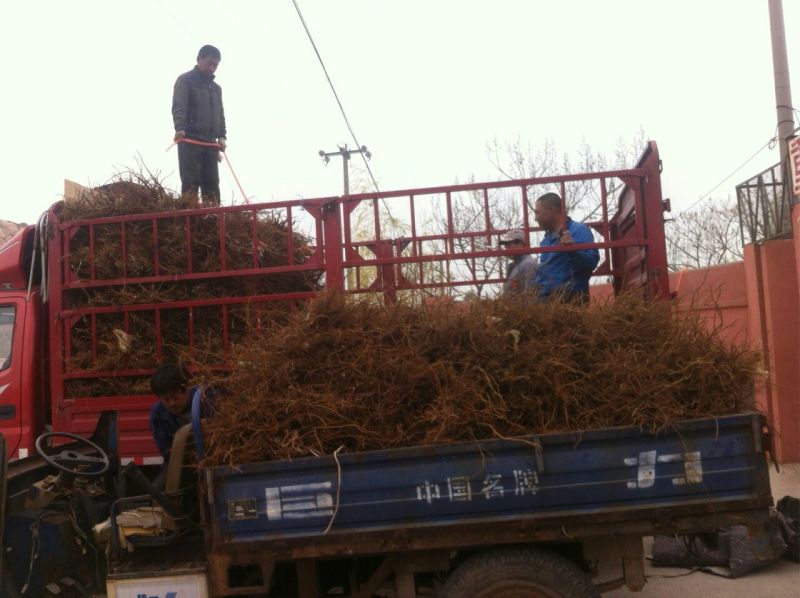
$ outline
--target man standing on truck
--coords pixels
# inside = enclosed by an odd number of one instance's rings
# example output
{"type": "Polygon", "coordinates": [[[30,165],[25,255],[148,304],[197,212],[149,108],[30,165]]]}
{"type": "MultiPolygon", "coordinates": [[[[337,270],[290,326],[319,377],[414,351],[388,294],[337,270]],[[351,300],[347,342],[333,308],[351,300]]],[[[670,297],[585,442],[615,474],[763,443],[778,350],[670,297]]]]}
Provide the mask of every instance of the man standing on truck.
{"type": "MultiPolygon", "coordinates": [[[[578,303],[587,303],[589,298],[589,280],[600,259],[598,250],[594,248],[580,250],[548,252],[541,255],[535,282],[540,299],[556,299],[578,303]]],[[[536,221],[546,232],[540,246],[545,247],[562,246],[566,248],[574,244],[590,243],[594,241],[592,233],[589,227],[566,216],[561,198],[557,193],[549,192],[539,197],[536,201],[534,211],[536,221]]]]}
{"type": "Polygon", "coordinates": [[[199,49],[196,66],[191,70],[179,76],[174,86],[172,110],[175,132],[174,140],[178,145],[179,169],[181,181],[181,193],[190,195],[194,201],[200,189],[203,204],[220,205],[219,172],[220,151],[226,150],[226,127],[221,88],[214,80],[214,74],[221,60],[221,53],[215,46],[205,45],[199,49]]]}
{"type": "MultiPolygon", "coordinates": [[[[538,267],[537,261],[530,254],[519,254],[513,256],[508,264],[506,280],[503,287],[503,295],[507,297],[524,292],[533,288],[538,267]]],[[[521,249],[526,247],[524,230],[519,229],[513,229],[500,236],[499,241],[500,245],[510,249],[521,249]]]]}

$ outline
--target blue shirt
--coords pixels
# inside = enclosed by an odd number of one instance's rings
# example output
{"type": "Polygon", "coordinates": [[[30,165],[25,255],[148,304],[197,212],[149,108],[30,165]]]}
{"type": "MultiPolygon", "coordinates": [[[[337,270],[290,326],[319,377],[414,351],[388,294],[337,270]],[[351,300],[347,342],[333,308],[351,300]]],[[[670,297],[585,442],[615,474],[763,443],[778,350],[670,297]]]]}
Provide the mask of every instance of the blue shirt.
{"type": "MultiPolygon", "coordinates": [[[[535,281],[540,296],[546,297],[559,292],[564,293],[566,299],[581,294],[588,294],[590,275],[598,265],[600,257],[597,248],[574,251],[540,253],[539,266],[535,281]]],[[[591,230],[585,225],[567,218],[567,229],[576,244],[594,242],[591,230]]],[[[541,242],[541,247],[550,247],[560,245],[560,233],[548,231],[541,242]]]]}

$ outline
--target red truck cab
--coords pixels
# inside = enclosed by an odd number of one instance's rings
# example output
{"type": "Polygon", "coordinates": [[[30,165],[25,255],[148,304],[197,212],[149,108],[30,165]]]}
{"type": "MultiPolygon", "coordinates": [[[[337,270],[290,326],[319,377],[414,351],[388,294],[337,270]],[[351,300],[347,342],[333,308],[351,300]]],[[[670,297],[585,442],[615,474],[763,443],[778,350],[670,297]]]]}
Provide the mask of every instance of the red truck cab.
{"type": "Polygon", "coordinates": [[[33,259],[33,247],[36,227],[31,225],[18,232],[13,238],[0,248],[0,432],[6,437],[9,457],[13,459],[23,458],[32,454],[36,436],[41,432],[47,419],[45,395],[46,369],[43,360],[43,348],[46,324],[42,317],[42,302],[38,284],[29,288],[31,268],[38,268],[33,259]]]}

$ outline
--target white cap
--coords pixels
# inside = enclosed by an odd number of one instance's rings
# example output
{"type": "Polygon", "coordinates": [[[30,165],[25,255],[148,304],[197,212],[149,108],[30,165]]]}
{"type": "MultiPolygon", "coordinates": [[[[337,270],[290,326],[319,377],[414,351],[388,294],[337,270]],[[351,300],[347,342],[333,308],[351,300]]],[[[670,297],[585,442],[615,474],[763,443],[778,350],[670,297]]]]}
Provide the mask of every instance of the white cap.
{"type": "Polygon", "coordinates": [[[516,241],[520,242],[525,243],[525,232],[521,229],[513,229],[508,231],[499,237],[499,244],[507,244],[516,241]]]}

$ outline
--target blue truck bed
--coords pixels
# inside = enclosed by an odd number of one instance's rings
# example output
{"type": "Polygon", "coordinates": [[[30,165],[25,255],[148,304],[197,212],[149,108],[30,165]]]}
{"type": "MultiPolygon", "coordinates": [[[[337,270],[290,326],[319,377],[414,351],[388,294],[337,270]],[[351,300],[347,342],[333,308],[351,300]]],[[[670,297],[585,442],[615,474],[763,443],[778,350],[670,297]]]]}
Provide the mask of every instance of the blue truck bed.
{"type": "MultiPolygon", "coordinates": [[[[771,504],[762,416],[754,413],[687,421],[657,436],[635,428],[615,428],[565,434],[546,434],[516,439],[411,448],[339,455],[338,460],[330,456],[205,469],[213,550],[229,552],[266,543],[276,550],[297,544],[305,546],[302,556],[338,543],[337,537],[347,541],[348,549],[332,549],[331,553],[378,550],[390,541],[409,548],[436,545],[437,529],[453,538],[468,528],[484,536],[511,530],[501,541],[518,541],[547,524],[560,524],[565,538],[588,527],[640,519],[656,520],[651,526],[634,525],[635,534],[660,527],[668,533],[673,518],[677,528],[717,525],[707,515],[745,512],[771,504]],[[412,541],[418,532],[428,539],[422,544],[412,541]]],[[[608,535],[624,533],[623,528],[606,530],[608,535]]]]}

